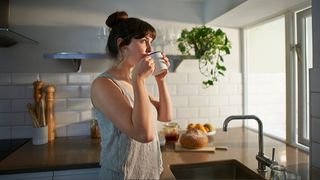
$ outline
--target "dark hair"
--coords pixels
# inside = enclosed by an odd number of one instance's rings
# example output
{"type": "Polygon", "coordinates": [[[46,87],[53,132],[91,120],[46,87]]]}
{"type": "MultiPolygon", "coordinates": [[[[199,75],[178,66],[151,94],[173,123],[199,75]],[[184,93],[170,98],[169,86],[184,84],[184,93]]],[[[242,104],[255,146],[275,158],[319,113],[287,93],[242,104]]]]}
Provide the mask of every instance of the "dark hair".
{"type": "Polygon", "coordinates": [[[120,47],[130,44],[132,38],[139,39],[144,37],[148,34],[152,34],[151,35],[154,40],[156,36],[156,32],[153,26],[146,22],[140,19],[136,18],[128,18],[128,14],[124,11],[117,11],[112,14],[107,18],[106,23],[106,24],[111,30],[109,34],[107,45],[107,49],[111,57],[117,57],[119,50],[120,47]],[[121,37],[124,41],[120,44],[118,48],[117,44],[117,39],[121,37]]]}

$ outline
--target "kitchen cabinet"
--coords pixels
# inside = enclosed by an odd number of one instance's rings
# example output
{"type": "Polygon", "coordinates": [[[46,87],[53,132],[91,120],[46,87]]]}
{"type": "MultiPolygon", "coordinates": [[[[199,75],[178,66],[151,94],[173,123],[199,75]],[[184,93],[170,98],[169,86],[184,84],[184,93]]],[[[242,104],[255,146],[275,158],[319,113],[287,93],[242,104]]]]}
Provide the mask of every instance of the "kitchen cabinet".
{"type": "Polygon", "coordinates": [[[98,180],[99,172],[100,168],[90,168],[88,169],[82,169],[68,170],[54,171],[53,180],[88,180],[86,179],[94,180],[98,180]]]}
{"type": "Polygon", "coordinates": [[[85,169],[80,169],[64,170],[50,171],[44,172],[24,173],[2,175],[0,175],[0,180],[88,180],[86,179],[94,180],[98,180],[99,172],[100,168],[87,168],[85,169]]]}
{"type": "Polygon", "coordinates": [[[28,173],[10,174],[4,175],[0,175],[0,180],[52,180],[53,176],[53,171],[50,171],[46,172],[40,172],[28,173]]]}

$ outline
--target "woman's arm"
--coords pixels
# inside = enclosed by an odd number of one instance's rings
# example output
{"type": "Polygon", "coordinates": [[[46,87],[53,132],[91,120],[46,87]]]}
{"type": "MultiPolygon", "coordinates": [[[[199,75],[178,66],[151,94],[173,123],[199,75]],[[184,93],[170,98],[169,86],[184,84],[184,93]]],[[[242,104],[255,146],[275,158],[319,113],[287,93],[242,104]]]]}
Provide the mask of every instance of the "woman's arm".
{"type": "MultiPolygon", "coordinates": [[[[173,117],[172,112],[172,103],[170,95],[168,90],[166,81],[165,77],[167,76],[168,72],[166,71],[160,74],[155,77],[158,87],[159,97],[159,101],[152,97],[150,97],[150,99],[153,104],[157,109],[158,113],[158,120],[163,122],[167,122],[172,120],[173,117]]],[[[170,64],[169,60],[164,53],[162,53],[163,57],[164,60],[168,67],[170,66],[170,64]]]]}
{"type": "Polygon", "coordinates": [[[125,133],[132,138],[140,142],[149,142],[153,140],[154,136],[153,120],[151,116],[150,102],[148,94],[145,85],[145,78],[149,76],[152,72],[154,68],[154,63],[153,65],[151,60],[140,60],[138,68],[142,68],[143,70],[139,69],[134,73],[132,83],[134,94],[134,98],[135,98],[133,107],[132,108],[127,98],[122,92],[118,86],[111,80],[106,78],[97,78],[93,83],[91,89],[91,97],[92,101],[97,108],[104,113],[105,116],[111,119],[115,126],[120,129],[121,132],[125,133]]]}
{"type": "Polygon", "coordinates": [[[94,105],[97,108],[107,117],[108,117],[121,132],[125,133],[132,138],[140,142],[149,142],[153,140],[153,131],[151,123],[152,121],[150,117],[149,102],[147,104],[145,98],[149,101],[148,96],[144,94],[146,90],[144,88],[142,83],[137,83],[135,93],[135,100],[134,105],[135,106],[131,107],[129,101],[119,88],[114,82],[109,79],[105,78],[97,78],[93,83],[91,89],[91,98],[94,105]]]}
{"type": "Polygon", "coordinates": [[[157,100],[153,97],[150,96],[150,99],[152,103],[156,108],[158,112],[158,120],[163,122],[167,122],[171,121],[173,117],[172,110],[172,103],[170,95],[168,90],[167,85],[164,79],[157,81],[159,96],[159,100],[157,100]]]}

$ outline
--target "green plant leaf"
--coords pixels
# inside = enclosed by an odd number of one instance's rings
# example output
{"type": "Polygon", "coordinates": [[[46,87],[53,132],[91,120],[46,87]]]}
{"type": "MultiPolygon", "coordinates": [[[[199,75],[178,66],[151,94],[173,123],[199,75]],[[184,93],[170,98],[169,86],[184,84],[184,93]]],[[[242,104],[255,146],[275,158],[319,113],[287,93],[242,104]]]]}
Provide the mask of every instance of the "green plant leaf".
{"type": "Polygon", "coordinates": [[[224,60],[222,55],[230,54],[231,44],[226,34],[220,28],[215,31],[213,28],[204,26],[194,27],[191,30],[183,29],[180,36],[177,41],[178,43],[178,48],[182,54],[186,54],[191,55],[190,51],[193,50],[196,57],[199,61],[199,69],[202,75],[209,78],[211,79],[203,82],[204,87],[209,87],[214,85],[214,82],[218,82],[218,76],[220,75],[224,76],[224,72],[226,71],[226,67],[223,64],[224,60]]]}

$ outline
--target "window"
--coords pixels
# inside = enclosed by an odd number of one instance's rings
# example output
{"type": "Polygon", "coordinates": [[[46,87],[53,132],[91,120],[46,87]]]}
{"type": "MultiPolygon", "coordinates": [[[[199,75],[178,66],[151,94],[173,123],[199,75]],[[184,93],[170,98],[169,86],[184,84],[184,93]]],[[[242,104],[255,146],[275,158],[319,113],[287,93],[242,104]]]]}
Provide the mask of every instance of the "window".
{"type": "MultiPolygon", "coordinates": [[[[286,63],[285,48],[286,45],[285,40],[285,16],[281,16],[258,25],[245,29],[246,49],[245,57],[246,61],[247,69],[246,73],[247,79],[246,114],[253,114],[258,116],[263,122],[264,133],[271,135],[279,139],[285,140],[286,136],[286,76],[285,74],[286,70],[285,61],[286,63]]],[[[257,129],[257,123],[254,121],[246,121],[245,123],[246,127],[253,129],[257,129]]]]}
{"type": "MultiPolygon", "coordinates": [[[[302,9],[289,12],[285,15],[270,19],[254,26],[244,29],[244,114],[256,114],[262,120],[264,127],[264,132],[269,135],[304,149],[309,145],[309,69],[312,68],[312,23],[311,8],[302,9]]],[[[256,122],[246,121],[245,126],[252,129],[257,129],[256,122]]]]}
{"type": "Polygon", "coordinates": [[[312,68],[312,29],[311,8],[304,10],[296,13],[296,43],[295,48],[296,52],[297,82],[297,110],[298,108],[297,115],[298,120],[297,127],[298,131],[297,135],[298,143],[308,146],[309,144],[309,81],[308,83],[309,77],[309,69],[312,68]]]}

